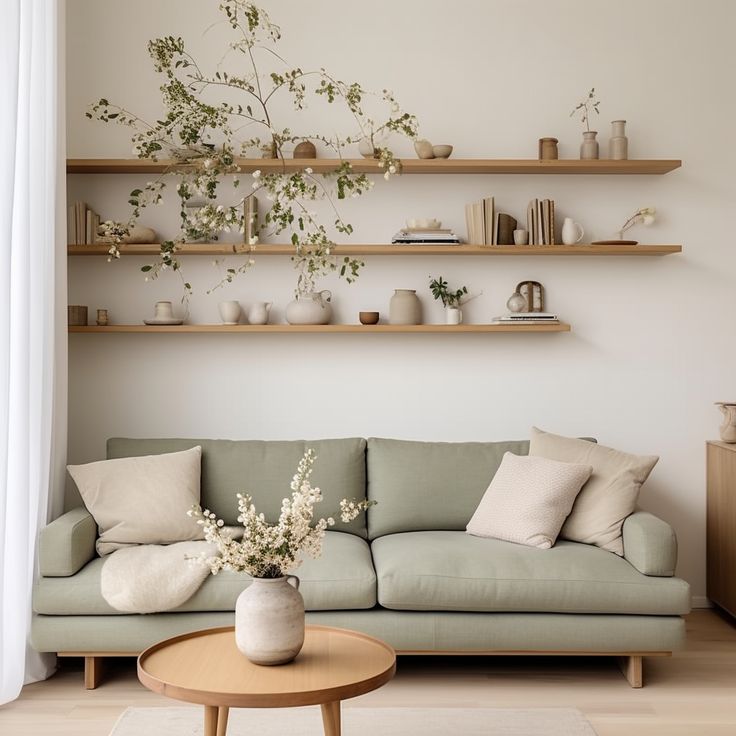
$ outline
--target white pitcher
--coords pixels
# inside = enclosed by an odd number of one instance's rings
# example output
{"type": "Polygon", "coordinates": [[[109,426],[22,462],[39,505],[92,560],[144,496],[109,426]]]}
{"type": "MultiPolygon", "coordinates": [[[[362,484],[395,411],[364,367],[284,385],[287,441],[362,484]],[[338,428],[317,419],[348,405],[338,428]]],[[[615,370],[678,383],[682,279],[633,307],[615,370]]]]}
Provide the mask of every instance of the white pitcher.
{"type": "Polygon", "coordinates": [[[565,217],[562,229],[562,240],[564,245],[573,245],[580,242],[580,241],[584,235],[584,230],[582,226],[571,218],[565,217]]]}
{"type": "Polygon", "coordinates": [[[250,308],[247,315],[249,323],[253,325],[264,325],[268,323],[270,310],[272,306],[272,302],[255,302],[250,308]]]}

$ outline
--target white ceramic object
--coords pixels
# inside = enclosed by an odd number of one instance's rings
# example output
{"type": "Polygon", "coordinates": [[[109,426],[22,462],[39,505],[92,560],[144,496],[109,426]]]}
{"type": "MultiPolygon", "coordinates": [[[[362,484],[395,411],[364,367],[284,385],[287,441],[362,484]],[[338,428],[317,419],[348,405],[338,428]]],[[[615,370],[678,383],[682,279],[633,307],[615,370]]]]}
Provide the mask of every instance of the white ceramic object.
{"type": "Polygon", "coordinates": [[[167,319],[157,319],[153,319],[143,320],[145,325],[154,326],[171,326],[182,325],[184,322],[184,320],[175,318],[167,319]]]}
{"type": "Polygon", "coordinates": [[[722,441],[729,443],[736,443],[736,404],[723,402],[718,402],[717,405],[725,417],[720,428],[720,436],[722,441]]]}
{"type": "Polygon", "coordinates": [[[584,229],[580,224],[572,220],[572,218],[566,217],[564,221],[562,229],[562,240],[564,245],[573,245],[579,242],[584,235],[584,229]]]}
{"type": "Polygon", "coordinates": [[[375,153],[373,144],[370,138],[364,137],[359,141],[358,148],[359,152],[363,157],[368,158],[374,158],[375,153]]]}
{"type": "Polygon", "coordinates": [[[458,307],[446,307],[445,310],[446,324],[451,325],[457,325],[461,324],[463,319],[462,310],[458,307]]]}
{"type": "Polygon", "coordinates": [[[414,144],[415,151],[417,155],[420,159],[430,159],[434,158],[433,146],[428,140],[424,139],[417,139],[414,144]]]}
{"type": "Polygon", "coordinates": [[[583,131],[583,141],[580,148],[580,160],[594,160],[599,158],[599,145],[596,139],[597,131],[583,131]]]}
{"type": "Polygon", "coordinates": [[[234,325],[238,323],[241,315],[241,304],[237,301],[231,300],[218,303],[218,308],[221,320],[226,325],[234,325]]]}
{"type": "Polygon", "coordinates": [[[518,292],[514,292],[507,301],[506,305],[510,313],[517,313],[525,311],[527,307],[527,302],[525,297],[518,292]]]}
{"type": "Polygon", "coordinates": [[[300,324],[313,325],[329,324],[332,312],[330,304],[331,292],[326,290],[299,296],[287,305],[285,312],[286,319],[289,324],[296,325],[300,324]]]}
{"type": "Polygon", "coordinates": [[[249,323],[253,325],[264,325],[268,323],[270,310],[272,306],[272,302],[255,302],[250,308],[247,315],[249,323]]]}
{"type": "Polygon", "coordinates": [[[435,158],[445,159],[449,158],[453,151],[453,146],[445,144],[441,144],[432,146],[432,151],[435,158]]]}
{"type": "Polygon", "coordinates": [[[156,321],[169,321],[174,320],[172,301],[159,301],[155,303],[154,310],[154,317],[156,321]]]}
{"type": "Polygon", "coordinates": [[[248,587],[237,597],[235,611],[235,635],[237,648],[252,662],[261,665],[281,665],[292,661],[299,653],[303,645],[305,629],[305,612],[303,599],[298,590],[299,578],[289,575],[278,578],[254,578],[248,587]]]}
{"type": "Polygon", "coordinates": [[[421,303],[416,294],[416,290],[406,289],[396,289],[390,300],[389,307],[389,322],[393,325],[416,325],[421,324],[421,303]]]}
{"type": "Polygon", "coordinates": [[[612,122],[612,134],[609,143],[609,158],[613,160],[624,160],[628,159],[628,140],[625,133],[626,120],[617,120],[612,122]]]}
{"type": "Polygon", "coordinates": [[[515,229],[513,232],[513,236],[515,245],[528,245],[528,231],[525,229],[515,229]]]}

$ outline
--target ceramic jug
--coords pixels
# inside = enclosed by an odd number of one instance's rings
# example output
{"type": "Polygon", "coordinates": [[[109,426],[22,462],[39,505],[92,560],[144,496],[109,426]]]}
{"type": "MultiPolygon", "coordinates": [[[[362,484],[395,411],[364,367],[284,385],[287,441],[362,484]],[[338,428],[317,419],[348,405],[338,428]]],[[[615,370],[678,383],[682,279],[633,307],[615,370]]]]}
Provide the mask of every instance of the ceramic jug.
{"type": "Polygon", "coordinates": [[[717,405],[725,417],[720,429],[720,436],[723,441],[729,443],[736,443],[736,404],[732,403],[718,402],[717,405]]]}
{"type": "Polygon", "coordinates": [[[580,224],[572,220],[572,218],[566,217],[564,221],[562,229],[562,240],[564,245],[573,245],[581,241],[584,234],[584,229],[580,224]]]}
{"type": "Polygon", "coordinates": [[[417,325],[422,323],[421,303],[414,289],[396,289],[389,303],[389,320],[390,324],[399,325],[417,325]]]}
{"type": "Polygon", "coordinates": [[[287,305],[285,313],[286,319],[289,324],[310,324],[314,325],[329,324],[332,311],[329,303],[332,297],[331,292],[327,290],[317,292],[313,292],[299,296],[287,305]]]}
{"type": "Polygon", "coordinates": [[[271,302],[255,302],[250,308],[247,315],[249,323],[253,325],[264,325],[268,323],[269,315],[272,304],[271,302]]]}

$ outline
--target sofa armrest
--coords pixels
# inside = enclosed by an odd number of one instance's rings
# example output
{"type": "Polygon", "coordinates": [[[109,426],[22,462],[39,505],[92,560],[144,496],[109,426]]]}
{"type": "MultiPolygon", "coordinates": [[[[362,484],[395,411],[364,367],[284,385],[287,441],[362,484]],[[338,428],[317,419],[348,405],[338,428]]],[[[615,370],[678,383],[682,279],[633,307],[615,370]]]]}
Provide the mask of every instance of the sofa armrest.
{"type": "Polygon", "coordinates": [[[73,575],[95,556],[95,544],[97,536],[97,526],[91,514],[84,507],[78,507],[64,514],[53,521],[41,530],[39,541],[39,561],[40,575],[46,577],[67,577],[73,575]]]}
{"type": "Polygon", "coordinates": [[[652,576],[669,577],[674,575],[677,559],[677,542],[675,532],[669,524],[650,513],[643,511],[636,511],[625,520],[623,526],[623,538],[624,556],[637,570],[646,575],[652,576]]]}

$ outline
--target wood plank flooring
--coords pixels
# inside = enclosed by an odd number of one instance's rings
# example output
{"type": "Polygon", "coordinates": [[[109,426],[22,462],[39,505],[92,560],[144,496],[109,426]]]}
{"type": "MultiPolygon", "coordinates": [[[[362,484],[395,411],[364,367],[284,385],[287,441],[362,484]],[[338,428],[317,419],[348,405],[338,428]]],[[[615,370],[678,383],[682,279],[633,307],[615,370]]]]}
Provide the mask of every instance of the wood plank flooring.
{"type": "MultiPolygon", "coordinates": [[[[645,687],[639,691],[629,687],[612,658],[491,657],[487,658],[422,657],[400,659],[397,677],[380,690],[347,702],[345,706],[381,707],[428,706],[464,709],[478,707],[576,707],[586,715],[600,736],[734,736],[736,732],[736,624],[714,612],[699,610],[688,616],[688,648],[670,658],[645,659],[645,687]]],[[[84,691],[82,660],[66,660],[52,679],[25,687],[19,700],[0,708],[0,735],[5,736],[107,736],[120,713],[128,706],[151,707],[176,703],[146,690],[136,680],[134,660],[106,660],[103,684],[95,691],[84,691]]]]}

